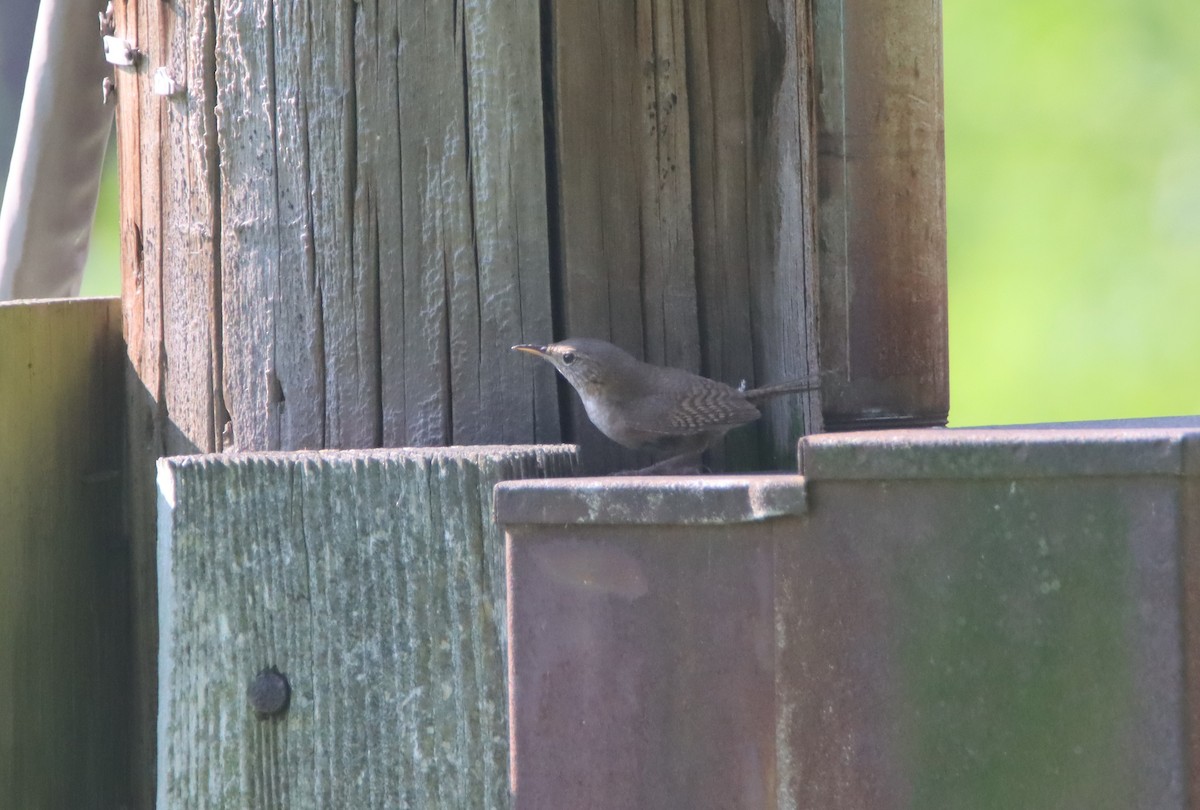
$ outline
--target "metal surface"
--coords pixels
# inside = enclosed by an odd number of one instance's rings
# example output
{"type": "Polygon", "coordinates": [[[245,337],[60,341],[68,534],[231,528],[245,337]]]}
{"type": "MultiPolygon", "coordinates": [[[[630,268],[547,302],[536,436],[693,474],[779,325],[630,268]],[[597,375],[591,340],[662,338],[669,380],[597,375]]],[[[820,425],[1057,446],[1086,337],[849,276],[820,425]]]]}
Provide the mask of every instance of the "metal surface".
{"type": "Polygon", "coordinates": [[[788,711],[779,736],[796,767],[781,771],[782,787],[798,807],[855,808],[962,807],[1184,808],[1188,782],[1180,578],[1184,543],[1178,479],[1158,475],[966,480],[935,479],[813,482],[812,518],[778,560],[777,574],[789,597],[778,601],[778,701],[788,711]]]}
{"type": "Polygon", "coordinates": [[[1035,427],[877,431],[812,436],[799,443],[800,471],[811,479],[947,478],[958,479],[1053,477],[1076,475],[1178,475],[1200,468],[1200,429],[1180,427],[1081,427],[1057,429],[1035,427]]]}
{"type": "Polygon", "coordinates": [[[773,807],[775,744],[772,553],[774,521],[732,527],[571,527],[564,531],[539,526],[509,544],[511,753],[514,806],[517,810],[579,808],[682,810],[773,807]]]}
{"type": "Polygon", "coordinates": [[[496,489],[495,512],[505,523],[598,524],[672,524],[681,525],[741,523],[788,515],[801,515],[806,509],[804,479],[796,475],[742,475],[697,477],[639,476],[556,480],[535,482],[507,482],[496,489]]]}
{"type": "Polygon", "coordinates": [[[807,477],[801,486],[808,512],[766,520],[696,524],[688,496],[703,504],[707,480],[605,479],[522,485],[518,499],[497,495],[497,518],[508,526],[512,759],[517,808],[871,808],[955,807],[1180,808],[1195,806],[1200,765],[1200,477],[1200,425],[1158,420],[1145,426],[906,431],[810,437],[801,443],[807,477]],[[611,486],[624,525],[606,524],[605,490],[611,486]],[[640,500],[647,508],[640,524],[631,511],[640,500]],[[579,503],[601,504],[584,515],[579,503]]]}

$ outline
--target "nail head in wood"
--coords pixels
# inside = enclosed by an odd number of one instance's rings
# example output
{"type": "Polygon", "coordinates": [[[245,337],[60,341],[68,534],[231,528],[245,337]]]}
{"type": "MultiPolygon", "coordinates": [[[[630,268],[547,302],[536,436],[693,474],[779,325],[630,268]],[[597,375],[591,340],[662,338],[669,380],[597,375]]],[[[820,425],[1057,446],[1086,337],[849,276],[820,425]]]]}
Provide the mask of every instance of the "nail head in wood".
{"type": "Polygon", "coordinates": [[[285,675],[278,670],[274,665],[260,671],[251,682],[247,690],[247,697],[251,707],[260,720],[281,714],[286,711],[290,702],[290,686],[285,675]]]}

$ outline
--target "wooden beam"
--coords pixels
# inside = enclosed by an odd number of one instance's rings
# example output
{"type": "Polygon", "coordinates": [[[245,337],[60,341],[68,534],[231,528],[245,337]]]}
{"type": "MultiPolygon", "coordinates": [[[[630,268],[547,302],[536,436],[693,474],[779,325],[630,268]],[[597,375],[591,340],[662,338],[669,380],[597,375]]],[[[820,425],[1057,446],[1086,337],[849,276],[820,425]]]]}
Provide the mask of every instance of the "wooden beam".
{"type": "Polygon", "coordinates": [[[213,456],[165,459],[159,462],[160,680],[158,807],[183,808],[283,806],[290,808],[431,807],[508,808],[505,636],[506,609],[503,536],[491,521],[492,487],[499,480],[571,473],[575,453],[567,446],[478,447],[213,456]],[[273,666],[285,675],[292,689],[289,710],[276,718],[260,719],[247,703],[247,686],[258,672],[273,666]]]}
{"type": "Polygon", "coordinates": [[[0,539],[0,758],[0,808],[111,808],[125,806],[129,799],[129,713],[128,541],[121,525],[123,356],[119,299],[112,298],[0,303],[0,539]]]}
{"type": "Polygon", "coordinates": [[[909,0],[812,0],[816,63],[821,90],[816,97],[820,179],[820,337],[825,419],[831,429],[945,425],[949,407],[944,138],[940,0],[913,3],[909,0]]]}

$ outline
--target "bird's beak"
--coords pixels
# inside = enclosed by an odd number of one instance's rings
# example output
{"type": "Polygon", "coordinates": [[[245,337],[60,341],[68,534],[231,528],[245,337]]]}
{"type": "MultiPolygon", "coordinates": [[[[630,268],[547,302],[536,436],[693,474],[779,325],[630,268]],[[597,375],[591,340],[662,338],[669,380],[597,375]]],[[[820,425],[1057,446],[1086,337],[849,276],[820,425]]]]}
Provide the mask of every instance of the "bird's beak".
{"type": "Polygon", "coordinates": [[[546,356],[546,347],[533,344],[520,344],[511,346],[512,350],[519,351],[534,355],[540,357],[546,356]]]}

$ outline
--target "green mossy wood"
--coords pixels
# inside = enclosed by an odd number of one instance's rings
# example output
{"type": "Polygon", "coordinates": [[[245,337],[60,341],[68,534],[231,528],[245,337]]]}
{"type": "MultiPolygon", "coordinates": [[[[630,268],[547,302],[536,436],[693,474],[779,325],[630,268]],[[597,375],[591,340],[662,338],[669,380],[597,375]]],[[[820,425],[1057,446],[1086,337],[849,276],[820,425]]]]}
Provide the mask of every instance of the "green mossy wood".
{"type": "Polygon", "coordinates": [[[504,535],[491,522],[492,487],[498,480],[571,473],[575,456],[571,447],[518,446],[206,456],[160,460],[160,680],[158,809],[169,808],[506,808],[509,800],[505,645],[504,535]],[[277,666],[292,686],[290,708],[277,718],[259,719],[247,701],[247,686],[258,671],[277,666]]]}

